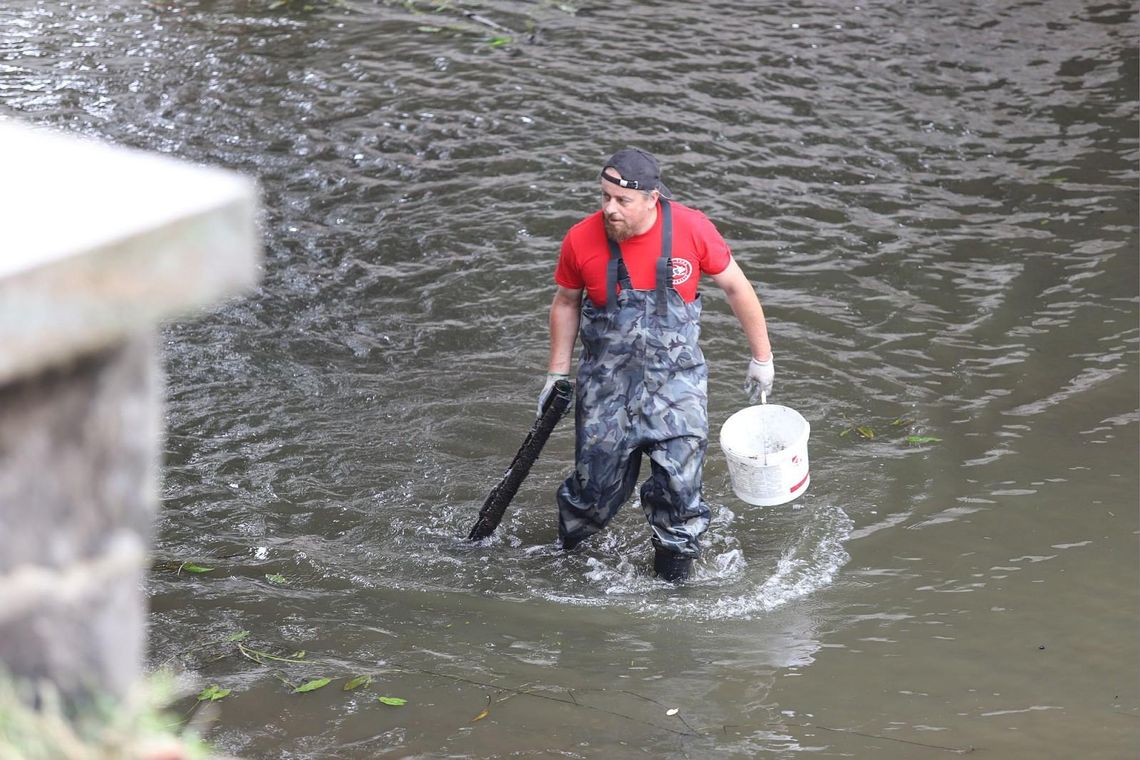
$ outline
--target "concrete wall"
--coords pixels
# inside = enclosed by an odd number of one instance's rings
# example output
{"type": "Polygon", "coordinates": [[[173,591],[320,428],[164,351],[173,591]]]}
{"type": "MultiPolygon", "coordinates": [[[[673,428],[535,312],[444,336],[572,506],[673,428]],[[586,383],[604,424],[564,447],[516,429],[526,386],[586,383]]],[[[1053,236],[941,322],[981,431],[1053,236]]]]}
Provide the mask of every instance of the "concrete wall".
{"type": "Polygon", "coordinates": [[[212,304],[249,288],[258,276],[257,195],[255,184],[239,176],[6,122],[0,124],[0,210],[5,222],[0,228],[0,663],[15,676],[51,680],[70,696],[90,690],[121,695],[140,674],[144,656],[146,607],[143,584],[160,481],[162,379],[156,347],[156,333],[165,320],[194,317],[212,304]]]}

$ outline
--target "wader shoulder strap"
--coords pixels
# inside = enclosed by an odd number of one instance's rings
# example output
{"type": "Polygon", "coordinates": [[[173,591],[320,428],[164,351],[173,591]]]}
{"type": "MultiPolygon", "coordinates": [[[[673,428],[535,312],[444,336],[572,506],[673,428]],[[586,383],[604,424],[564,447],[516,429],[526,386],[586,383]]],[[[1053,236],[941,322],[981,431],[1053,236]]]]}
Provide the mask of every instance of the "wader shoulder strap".
{"type": "MultiPolygon", "coordinates": [[[[665,316],[668,309],[667,290],[673,287],[671,259],[672,237],[671,208],[668,200],[661,198],[659,202],[662,216],[662,250],[656,262],[655,276],[656,310],[658,315],[665,316]]],[[[607,240],[610,256],[607,266],[607,292],[606,311],[612,311],[617,309],[617,287],[619,280],[624,280],[628,285],[628,275],[625,270],[620,247],[616,242],[607,236],[607,240]]]]}
{"type": "Polygon", "coordinates": [[[669,201],[661,197],[660,204],[662,216],[662,249],[656,263],[656,311],[659,316],[665,316],[668,308],[667,289],[672,288],[672,271],[671,260],[672,238],[671,210],[669,201]]]}
{"type": "Polygon", "coordinates": [[[613,240],[607,236],[607,242],[610,252],[610,256],[607,267],[606,304],[606,312],[614,312],[617,308],[617,287],[620,275],[619,270],[622,264],[622,259],[619,245],[613,240]]]}

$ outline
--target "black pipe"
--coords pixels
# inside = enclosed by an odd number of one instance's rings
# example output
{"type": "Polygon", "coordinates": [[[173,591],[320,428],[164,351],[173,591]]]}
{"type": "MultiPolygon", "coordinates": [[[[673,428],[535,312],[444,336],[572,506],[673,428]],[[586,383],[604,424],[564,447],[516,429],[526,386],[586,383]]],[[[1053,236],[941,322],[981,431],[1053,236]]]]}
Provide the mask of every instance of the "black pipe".
{"type": "Polygon", "coordinates": [[[497,527],[505,511],[539,455],[548,437],[568,408],[573,395],[573,384],[567,380],[558,380],[544,403],[541,416],[537,418],[500,482],[492,490],[483,505],[477,519],[466,540],[480,540],[491,535],[497,527]]]}

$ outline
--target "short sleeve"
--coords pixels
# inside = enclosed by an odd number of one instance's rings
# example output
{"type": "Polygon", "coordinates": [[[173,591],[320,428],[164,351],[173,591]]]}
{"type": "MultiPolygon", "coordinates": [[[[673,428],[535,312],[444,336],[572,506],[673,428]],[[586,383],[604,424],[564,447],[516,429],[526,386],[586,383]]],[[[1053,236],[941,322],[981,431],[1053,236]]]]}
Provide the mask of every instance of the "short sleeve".
{"type": "Polygon", "coordinates": [[[700,245],[700,267],[703,274],[716,275],[724,272],[732,261],[731,251],[727,243],[711,221],[703,214],[698,213],[694,225],[700,245]]]}
{"type": "Polygon", "coordinates": [[[578,266],[569,234],[563,238],[559,257],[554,276],[555,283],[568,289],[579,290],[586,285],[578,266]]]}

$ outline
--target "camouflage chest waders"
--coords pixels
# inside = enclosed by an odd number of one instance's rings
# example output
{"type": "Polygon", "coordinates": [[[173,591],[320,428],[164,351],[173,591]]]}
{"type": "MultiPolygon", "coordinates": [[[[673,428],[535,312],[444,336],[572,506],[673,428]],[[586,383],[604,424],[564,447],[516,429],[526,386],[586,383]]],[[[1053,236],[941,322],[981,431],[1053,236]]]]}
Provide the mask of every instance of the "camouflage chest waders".
{"type": "Polygon", "coordinates": [[[604,528],[631,494],[637,482],[642,453],[649,455],[652,473],[641,489],[641,505],[653,530],[658,557],[695,557],[699,550],[699,538],[708,527],[710,511],[701,499],[701,481],[708,434],[707,405],[707,369],[699,344],[700,297],[688,303],[672,288],[670,259],[672,231],[669,203],[661,200],[663,248],[656,265],[655,290],[633,290],[625,274],[618,245],[610,240],[606,308],[599,308],[587,297],[582,301],[580,331],[582,346],[576,389],[576,469],[558,489],[559,536],[566,549],[604,528]]]}

